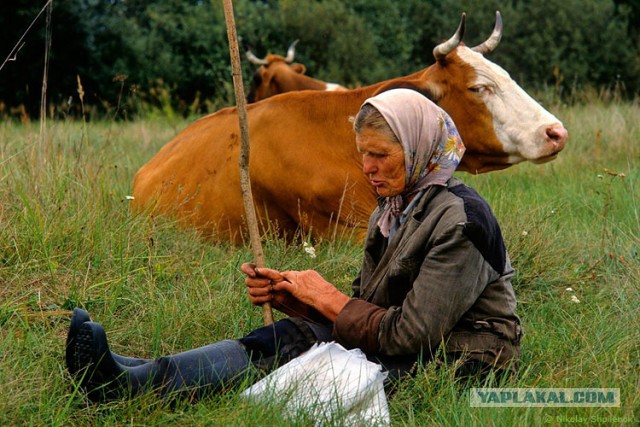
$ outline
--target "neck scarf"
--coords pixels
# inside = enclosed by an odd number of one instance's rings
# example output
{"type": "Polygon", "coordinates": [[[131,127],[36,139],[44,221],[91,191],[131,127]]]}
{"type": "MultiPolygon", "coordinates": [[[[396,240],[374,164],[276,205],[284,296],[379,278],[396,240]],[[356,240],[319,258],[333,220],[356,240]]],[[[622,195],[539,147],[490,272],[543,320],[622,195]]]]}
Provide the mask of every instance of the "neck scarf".
{"type": "Polygon", "coordinates": [[[447,113],[427,98],[415,91],[408,89],[393,89],[366,100],[362,105],[369,104],[379,111],[403,146],[405,159],[406,177],[404,190],[401,194],[385,198],[382,214],[378,224],[383,235],[388,238],[392,224],[398,220],[407,203],[407,198],[431,186],[438,185],[443,187],[452,176],[464,153],[465,149],[455,124],[447,113]]]}

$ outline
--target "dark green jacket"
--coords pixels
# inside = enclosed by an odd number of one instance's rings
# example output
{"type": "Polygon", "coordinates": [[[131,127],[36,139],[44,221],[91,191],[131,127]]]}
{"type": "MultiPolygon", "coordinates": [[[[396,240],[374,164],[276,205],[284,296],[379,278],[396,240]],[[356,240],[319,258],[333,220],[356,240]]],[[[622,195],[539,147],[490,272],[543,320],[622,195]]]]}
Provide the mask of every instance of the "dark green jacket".
{"type": "Polygon", "coordinates": [[[463,353],[474,359],[503,368],[509,367],[519,356],[520,322],[515,313],[516,299],[510,280],[513,273],[497,221],[486,202],[472,189],[454,177],[447,187],[432,187],[427,189],[389,244],[377,226],[381,210],[376,208],[370,219],[361,271],[352,284],[353,297],[336,318],[333,334],[337,341],[348,347],[359,347],[370,355],[394,356],[426,354],[431,358],[443,342],[447,353],[459,356],[463,353]]]}

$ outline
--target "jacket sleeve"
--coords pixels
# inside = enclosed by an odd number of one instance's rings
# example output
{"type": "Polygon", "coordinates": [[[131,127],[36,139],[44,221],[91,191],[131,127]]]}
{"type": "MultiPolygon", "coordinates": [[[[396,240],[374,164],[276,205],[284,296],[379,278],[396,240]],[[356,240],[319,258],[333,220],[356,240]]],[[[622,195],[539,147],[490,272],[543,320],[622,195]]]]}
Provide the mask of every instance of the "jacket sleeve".
{"type": "Polygon", "coordinates": [[[366,352],[393,355],[412,354],[424,349],[432,353],[474,303],[487,285],[498,278],[499,274],[490,266],[464,232],[465,222],[454,225],[439,237],[426,255],[419,268],[419,272],[401,306],[395,306],[384,308],[357,298],[352,299],[339,314],[334,324],[334,337],[346,347],[358,347],[366,352]]]}

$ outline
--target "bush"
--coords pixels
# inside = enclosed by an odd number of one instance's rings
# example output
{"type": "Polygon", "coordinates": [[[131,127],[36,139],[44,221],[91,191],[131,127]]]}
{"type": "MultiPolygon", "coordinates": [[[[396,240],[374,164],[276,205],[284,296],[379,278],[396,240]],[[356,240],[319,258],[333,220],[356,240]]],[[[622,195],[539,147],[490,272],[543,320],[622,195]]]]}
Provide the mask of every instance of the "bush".
{"type": "MultiPolygon", "coordinates": [[[[500,9],[504,19],[503,43],[490,58],[507,69],[527,90],[553,90],[555,98],[573,101],[579,100],[581,91],[604,90],[614,91],[621,97],[634,97],[640,90],[640,34],[637,23],[640,5],[631,0],[575,0],[521,1],[441,0],[429,2],[418,0],[305,0],[236,0],[234,4],[238,34],[241,38],[241,50],[252,49],[259,57],[271,52],[283,54],[293,40],[300,39],[295,59],[305,64],[310,76],[352,87],[369,84],[418,71],[433,62],[431,51],[435,45],[453,33],[464,10],[468,15],[465,42],[470,45],[482,43],[492,31],[495,10],[500,9]]],[[[24,39],[24,44],[13,61],[7,61],[0,71],[0,115],[12,114],[12,107],[23,105],[27,114],[36,115],[40,109],[45,40],[51,41],[47,90],[48,112],[77,115],[81,112],[76,83],[79,75],[85,89],[86,110],[123,118],[166,108],[154,93],[159,81],[168,92],[168,101],[173,112],[180,115],[201,114],[230,104],[233,100],[226,33],[221,1],[216,0],[57,0],[53,3],[50,39],[46,34],[47,13],[42,13],[24,39]]],[[[26,0],[16,0],[0,4],[0,54],[8,54],[43,7],[26,0]]],[[[248,82],[255,66],[245,63],[244,80],[248,82]]]]}

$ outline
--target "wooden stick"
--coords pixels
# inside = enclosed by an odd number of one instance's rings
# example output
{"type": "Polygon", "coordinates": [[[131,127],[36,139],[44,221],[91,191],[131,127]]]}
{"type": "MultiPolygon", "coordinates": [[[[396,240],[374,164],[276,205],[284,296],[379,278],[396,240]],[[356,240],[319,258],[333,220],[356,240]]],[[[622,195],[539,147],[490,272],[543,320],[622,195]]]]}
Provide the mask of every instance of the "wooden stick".
{"type": "MultiPolygon", "coordinates": [[[[251,188],[249,170],[249,155],[250,151],[248,122],[247,118],[246,101],[244,94],[239,52],[232,0],[223,0],[225,17],[232,68],[232,72],[241,139],[241,147],[238,161],[240,173],[240,181],[251,247],[254,255],[254,262],[257,267],[264,267],[265,264],[251,188]]],[[[271,304],[267,302],[262,305],[262,313],[264,324],[268,325],[273,323],[273,316],[271,304]]]]}

